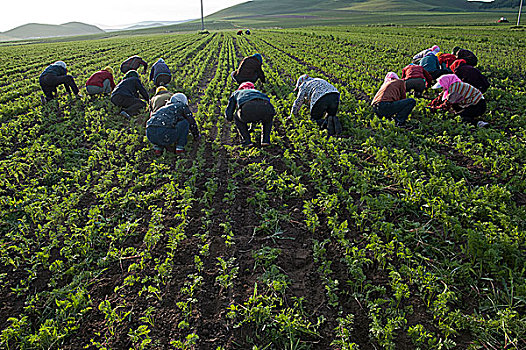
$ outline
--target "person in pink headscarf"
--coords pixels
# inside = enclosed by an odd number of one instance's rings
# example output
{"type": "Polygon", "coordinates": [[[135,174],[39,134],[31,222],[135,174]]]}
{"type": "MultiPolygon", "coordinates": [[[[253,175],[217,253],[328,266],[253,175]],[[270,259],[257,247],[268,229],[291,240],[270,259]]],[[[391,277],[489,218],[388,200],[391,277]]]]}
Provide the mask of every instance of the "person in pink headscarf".
{"type": "Polygon", "coordinates": [[[437,55],[440,51],[440,49],[438,45],[433,45],[433,46],[424,50],[423,50],[415,55],[413,58],[413,63],[418,64],[422,58],[431,53],[434,55],[437,55]]]}
{"type": "Polygon", "coordinates": [[[407,120],[409,115],[417,103],[414,98],[406,98],[406,88],[404,80],[399,79],[396,73],[390,71],[386,76],[382,85],[374,97],[372,103],[374,113],[380,117],[394,117],[395,121],[395,125],[401,127],[405,126],[407,120]]]}
{"type": "Polygon", "coordinates": [[[488,123],[477,119],[485,113],[487,106],[483,94],[476,88],[467,83],[463,82],[454,74],[447,74],[438,78],[438,82],[432,87],[435,89],[442,88],[443,90],[442,99],[451,106],[450,111],[461,116],[463,121],[479,127],[484,127],[488,125],[488,123]]]}
{"type": "Polygon", "coordinates": [[[276,113],[274,108],[268,96],[257,90],[252,82],[244,82],[239,87],[230,97],[225,113],[225,117],[229,121],[233,120],[243,140],[242,147],[251,147],[254,145],[251,138],[250,132],[247,123],[255,123],[262,122],[263,128],[261,142],[261,146],[265,147],[270,145],[270,138],[273,120],[276,113]]]}

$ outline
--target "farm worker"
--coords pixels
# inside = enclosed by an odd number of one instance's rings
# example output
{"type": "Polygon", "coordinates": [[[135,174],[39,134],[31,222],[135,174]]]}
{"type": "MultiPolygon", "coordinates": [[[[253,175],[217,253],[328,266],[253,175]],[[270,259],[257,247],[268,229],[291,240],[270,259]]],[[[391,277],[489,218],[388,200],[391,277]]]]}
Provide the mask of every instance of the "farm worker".
{"type": "Polygon", "coordinates": [[[184,153],[184,149],[187,143],[188,132],[191,131],[194,139],[198,140],[200,137],[197,125],[189,106],[187,97],[182,93],[175,93],[170,99],[166,105],[156,111],[147,122],[146,127],[146,135],[148,139],[153,145],[155,155],[161,155],[164,149],[169,147],[175,143],[175,153],[178,154],[184,153]]]}
{"type": "Polygon", "coordinates": [[[413,98],[406,98],[406,83],[398,77],[396,73],[390,71],[386,76],[383,83],[373,99],[372,106],[374,113],[380,117],[390,117],[394,116],[396,126],[402,127],[405,125],[409,115],[417,103],[413,98]]]}
{"type": "Polygon", "coordinates": [[[415,97],[422,97],[423,91],[427,88],[431,87],[433,78],[422,66],[411,64],[403,68],[401,77],[405,82],[406,91],[414,90],[415,94],[415,97]]]}
{"type": "Polygon", "coordinates": [[[139,93],[145,100],[149,100],[148,93],[139,78],[139,74],[134,70],[130,70],[126,74],[124,78],[115,88],[112,92],[111,98],[111,102],[117,106],[121,107],[124,109],[119,113],[127,118],[129,118],[134,115],[138,114],[139,110],[146,107],[146,103],[139,98],[139,93]]]}
{"type": "Polygon", "coordinates": [[[430,52],[420,60],[420,66],[421,66],[435,79],[444,74],[450,73],[450,71],[448,70],[441,69],[438,59],[434,53],[430,52]]]}
{"type": "Polygon", "coordinates": [[[481,92],[476,88],[462,81],[454,74],[448,74],[440,77],[437,82],[433,87],[434,89],[443,88],[442,100],[448,103],[450,107],[449,110],[456,114],[460,114],[464,122],[470,123],[479,127],[484,127],[488,125],[488,123],[483,121],[477,121],[478,117],[482,116],[486,110],[486,102],[481,92]]]}
{"type": "Polygon", "coordinates": [[[120,69],[122,73],[126,73],[131,70],[137,71],[141,65],[145,68],[143,74],[146,74],[148,66],[147,62],[145,62],[142,58],[137,55],[134,55],[125,60],[121,65],[120,69]]]}
{"type": "Polygon", "coordinates": [[[490,85],[488,79],[476,68],[472,66],[467,64],[465,60],[459,59],[454,62],[451,66],[453,73],[458,76],[460,80],[471,85],[476,88],[483,93],[487,91],[490,85]]]}
{"type": "Polygon", "coordinates": [[[45,103],[53,99],[57,94],[57,87],[63,84],[68,94],[72,92],[78,97],[82,97],[79,93],[79,89],[76,84],[73,77],[71,75],[67,75],[67,69],[66,64],[62,61],[57,61],[50,65],[43,71],[39,77],[39,82],[45,96],[41,96],[41,102],[45,103]]]}
{"type": "Polygon", "coordinates": [[[457,46],[453,49],[452,54],[456,56],[459,59],[464,59],[468,65],[470,65],[474,67],[476,66],[478,62],[478,58],[477,57],[472,51],[465,49],[463,49],[457,46]]]}
{"type": "Polygon", "coordinates": [[[150,99],[149,103],[150,115],[151,115],[164,106],[168,103],[173,93],[167,90],[164,86],[161,86],[156,89],[155,95],[150,99]]]}
{"type": "Polygon", "coordinates": [[[237,35],[243,35],[243,30],[238,30],[237,33],[237,35]]]}
{"type": "Polygon", "coordinates": [[[423,50],[415,55],[413,58],[413,63],[419,63],[421,59],[427,55],[429,53],[437,54],[441,51],[440,50],[439,46],[435,45],[433,45],[433,46],[424,50],[423,50]]]}
{"type": "Polygon", "coordinates": [[[149,75],[150,80],[154,82],[155,86],[158,87],[162,85],[166,85],[170,82],[172,77],[171,72],[168,66],[161,57],[151,68],[150,77],[149,75]]]}
{"type": "Polygon", "coordinates": [[[227,107],[225,111],[225,116],[228,121],[234,120],[236,126],[243,139],[242,147],[252,147],[253,143],[251,137],[247,124],[261,122],[263,127],[261,142],[261,147],[270,146],[270,136],[273,122],[273,118],[276,114],[275,110],[268,96],[257,90],[252,82],[243,82],[235,92],[231,94],[227,107]]]}
{"type": "Polygon", "coordinates": [[[298,78],[294,91],[298,91],[298,95],[292,106],[290,119],[293,116],[298,117],[301,106],[307,101],[310,105],[311,119],[315,121],[321,128],[327,128],[329,136],[340,134],[342,131],[342,127],[340,121],[336,115],[338,110],[340,99],[340,95],[337,89],[331,83],[319,78],[312,78],[305,74],[298,78]]]}
{"type": "Polygon", "coordinates": [[[248,35],[252,34],[250,33],[252,32],[248,29],[244,32],[248,35]]]}
{"type": "Polygon", "coordinates": [[[450,54],[446,53],[439,53],[437,56],[440,65],[442,69],[450,68],[450,65],[457,59],[455,55],[450,54]]]}
{"type": "Polygon", "coordinates": [[[113,69],[108,66],[102,70],[95,73],[90,76],[86,83],[86,90],[88,95],[105,94],[110,94],[115,87],[116,86],[114,81],[113,74],[113,69]]]}
{"type": "Polygon", "coordinates": [[[260,79],[262,83],[265,83],[266,81],[264,73],[262,69],[262,56],[258,53],[251,56],[246,57],[242,60],[237,70],[231,73],[232,78],[238,83],[240,84],[244,82],[251,82],[255,84],[258,79],[260,79]]]}

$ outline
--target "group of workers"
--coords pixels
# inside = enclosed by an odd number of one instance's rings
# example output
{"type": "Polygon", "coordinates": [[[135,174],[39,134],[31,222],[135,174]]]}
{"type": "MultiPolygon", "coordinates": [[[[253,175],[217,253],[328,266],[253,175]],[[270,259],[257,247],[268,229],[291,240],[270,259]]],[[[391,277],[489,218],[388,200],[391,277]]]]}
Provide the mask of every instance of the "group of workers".
{"type": "Polygon", "coordinates": [[[489,124],[479,119],[486,112],[486,101],[483,95],[489,87],[488,79],[475,67],[478,62],[476,55],[470,50],[455,47],[451,54],[442,53],[436,44],[430,48],[424,50],[415,55],[412,63],[402,69],[401,78],[394,72],[387,73],[381,86],[372,101],[372,108],[376,115],[383,117],[393,117],[397,126],[405,126],[408,117],[417,103],[414,98],[407,98],[406,93],[412,90],[415,98],[422,97],[425,88],[442,89],[441,93],[427,106],[432,110],[442,109],[460,115],[463,121],[483,128],[489,124]]]}
{"type": "MultiPolygon", "coordinates": [[[[482,127],[489,124],[478,119],[486,110],[486,103],[483,94],[490,87],[487,79],[476,67],[478,60],[474,53],[456,46],[451,54],[441,53],[439,47],[435,45],[415,55],[412,63],[402,69],[401,78],[394,72],[388,73],[371,103],[373,112],[380,117],[393,118],[397,126],[403,127],[416,104],[415,98],[407,98],[407,92],[413,91],[414,97],[421,98],[426,88],[442,89],[441,94],[427,106],[433,110],[443,109],[460,115],[464,121],[482,127]]],[[[114,70],[109,66],[93,74],[86,82],[86,94],[91,95],[111,95],[110,101],[121,109],[120,114],[129,119],[148,106],[150,114],[146,124],[146,136],[152,144],[156,155],[161,155],[165,149],[177,153],[184,153],[189,131],[196,140],[200,138],[199,129],[190,109],[187,97],[182,93],[171,93],[166,87],[172,79],[172,73],[162,57],[151,67],[149,78],[156,87],[155,93],[151,99],[139,76],[138,69],[142,66],[146,75],[149,65],[140,56],[131,56],[121,64],[120,70],[125,76],[119,84],[114,84],[114,70]]],[[[273,120],[276,112],[270,98],[255,87],[257,81],[266,82],[265,75],[262,69],[263,57],[258,53],[243,59],[236,70],[231,73],[231,77],[239,86],[230,96],[225,112],[226,120],[234,122],[242,139],[242,147],[254,147],[249,124],[262,123],[261,147],[269,146],[273,120]]],[[[298,117],[302,104],[308,104],[312,120],[321,128],[327,130],[329,137],[342,133],[342,126],[337,114],[340,101],[339,91],[328,81],[303,74],[297,80],[294,90],[297,94],[288,119],[298,117]]],[[[68,75],[65,62],[57,61],[46,68],[38,78],[43,91],[42,104],[55,98],[58,85],[64,85],[67,92],[81,96],[73,77],[68,75]]]]}

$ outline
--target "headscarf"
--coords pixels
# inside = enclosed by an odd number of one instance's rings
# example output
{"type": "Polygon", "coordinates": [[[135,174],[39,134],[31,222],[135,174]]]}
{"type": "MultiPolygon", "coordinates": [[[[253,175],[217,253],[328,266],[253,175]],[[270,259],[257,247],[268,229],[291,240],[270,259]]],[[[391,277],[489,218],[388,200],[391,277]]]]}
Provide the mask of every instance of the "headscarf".
{"type": "Polygon", "coordinates": [[[314,78],[309,77],[307,74],[303,74],[298,78],[294,91],[297,91],[301,86],[303,84],[313,79],[314,78]]]}
{"type": "Polygon", "coordinates": [[[131,70],[127,72],[124,78],[125,79],[133,77],[139,78],[139,74],[135,70],[131,70]]]}
{"type": "Polygon", "coordinates": [[[451,64],[449,68],[454,72],[460,66],[468,63],[463,59],[457,59],[451,64]]]}
{"type": "Polygon", "coordinates": [[[437,45],[435,45],[431,47],[431,50],[434,51],[439,52],[440,50],[439,46],[437,45]]]}
{"type": "Polygon", "coordinates": [[[157,87],[156,92],[156,94],[160,93],[162,91],[168,91],[166,87],[162,86],[158,86],[160,87],[157,87]]]}
{"type": "Polygon", "coordinates": [[[393,72],[388,72],[390,73],[387,73],[384,79],[384,83],[386,83],[395,80],[399,79],[399,78],[397,74],[393,72]]]}
{"type": "Polygon", "coordinates": [[[176,93],[171,97],[170,102],[173,103],[180,102],[186,105],[188,105],[188,100],[185,94],[181,93],[176,93]]]}
{"type": "Polygon", "coordinates": [[[461,48],[457,46],[453,48],[452,53],[454,55],[458,54],[457,53],[461,48]]]}
{"type": "Polygon", "coordinates": [[[66,64],[65,62],[61,61],[57,61],[53,64],[61,67],[63,67],[61,68],[67,69],[66,64]]]}
{"type": "Polygon", "coordinates": [[[448,91],[450,86],[455,83],[457,82],[461,82],[461,80],[454,74],[447,74],[441,76],[437,79],[437,83],[432,87],[433,89],[442,88],[444,92],[443,98],[441,99],[446,100],[447,97],[449,93],[448,91]]]}
{"type": "Polygon", "coordinates": [[[108,66],[106,66],[103,70],[109,72],[112,76],[114,73],[114,71],[112,67],[108,66]]]}
{"type": "Polygon", "coordinates": [[[238,90],[253,89],[255,89],[255,85],[251,82],[245,82],[239,85],[238,90]]]}
{"type": "Polygon", "coordinates": [[[252,56],[255,57],[261,64],[263,60],[261,54],[257,53],[252,56]]]}

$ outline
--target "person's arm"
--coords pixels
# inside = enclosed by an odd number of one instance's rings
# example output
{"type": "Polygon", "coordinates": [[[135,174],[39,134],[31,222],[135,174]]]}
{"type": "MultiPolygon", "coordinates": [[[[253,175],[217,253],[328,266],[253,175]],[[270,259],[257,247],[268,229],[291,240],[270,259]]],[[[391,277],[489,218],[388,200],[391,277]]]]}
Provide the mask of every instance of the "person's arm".
{"type": "Polygon", "coordinates": [[[296,99],[293,104],[291,111],[291,115],[298,116],[300,108],[301,108],[305,100],[306,93],[306,89],[302,88],[300,88],[300,90],[296,99]]]}
{"type": "Polygon", "coordinates": [[[143,85],[140,81],[141,80],[137,79],[137,88],[140,94],[144,99],[144,100],[148,101],[149,99],[149,95],[147,91],[143,85]]]}
{"type": "Polygon", "coordinates": [[[402,71],[401,79],[405,80],[406,75],[407,67],[404,67],[402,71]]]}
{"type": "Polygon", "coordinates": [[[189,127],[190,131],[195,139],[200,139],[200,134],[198,126],[194,117],[188,105],[185,105],[183,109],[183,114],[185,118],[189,123],[189,127]]]}
{"type": "Polygon", "coordinates": [[[112,89],[113,90],[116,86],[115,82],[114,81],[113,75],[110,74],[110,85],[112,89]]]}
{"type": "Polygon", "coordinates": [[[227,107],[225,111],[225,116],[228,121],[232,121],[233,119],[234,112],[237,106],[237,100],[233,93],[229,99],[227,107]]]}
{"type": "Polygon", "coordinates": [[[140,61],[140,66],[141,64],[144,68],[144,74],[146,74],[148,67],[147,61],[146,63],[142,58],[140,61]]]}
{"type": "Polygon", "coordinates": [[[266,83],[266,79],[263,71],[261,66],[260,65],[258,73],[259,79],[260,79],[262,83],[266,83]]]}
{"type": "Polygon", "coordinates": [[[155,65],[153,66],[152,66],[150,71],[149,80],[153,81],[154,79],[154,69],[155,65]]]}
{"type": "Polygon", "coordinates": [[[405,83],[404,81],[400,81],[403,83],[399,84],[400,86],[400,90],[401,98],[402,100],[407,98],[406,94],[406,90],[405,83]]]}
{"type": "Polygon", "coordinates": [[[433,79],[431,75],[428,71],[424,69],[423,72],[426,82],[426,87],[429,88],[433,85],[432,84],[433,79]]]}

